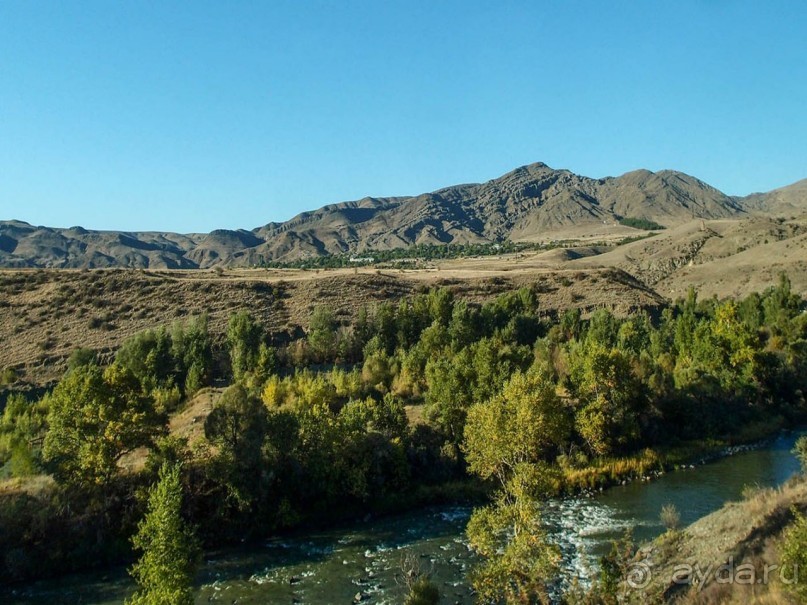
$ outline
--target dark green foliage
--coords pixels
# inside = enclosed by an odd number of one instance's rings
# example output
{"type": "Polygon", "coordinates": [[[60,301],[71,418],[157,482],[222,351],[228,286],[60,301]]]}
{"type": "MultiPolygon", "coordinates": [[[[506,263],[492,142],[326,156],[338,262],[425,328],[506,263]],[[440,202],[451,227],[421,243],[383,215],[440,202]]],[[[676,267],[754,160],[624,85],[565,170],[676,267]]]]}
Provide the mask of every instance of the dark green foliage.
{"type": "Polygon", "coordinates": [[[477,309],[469,305],[464,301],[458,301],[454,306],[448,327],[452,348],[456,351],[460,350],[468,346],[479,337],[481,330],[479,313],[477,309]]]}
{"type": "Polygon", "coordinates": [[[608,311],[601,309],[592,314],[591,318],[589,319],[585,333],[585,340],[587,344],[598,345],[608,348],[616,347],[620,329],[620,320],[615,317],[608,311]]]}
{"type": "Polygon", "coordinates": [[[471,375],[472,369],[469,349],[464,349],[461,354],[453,358],[438,358],[429,362],[426,368],[426,383],[428,388],[426,398],[430,411],[430,418],[443,432],[452,443],[457,444],[461,442],[467,411],[473,402],[471,375]]]}
{"type": "Polygon", "coordinates": [[[0,373],[0,386],[9,385],[14,383],[17,379],[17,373],[15,369],[11,367],[5,367],[0,373]]]}
{"type": "Polygon", "coordinates": [[[475,402],[484,401],[499,391],[512,373],[518,369],[524,369],[531,363],[531,351],[525,347],[507,345],[501,340],[497,338],[479,340],[450,357],[436,357],[426,365],[425,372],[427,388],[426,399],[431,419],[446,435],[450,442],[458,445],[461,441],[468,408],[475,402]]]}
{"type": "Polygon", "coordinates": [[[246,373],[254,370],[258,359],[260,348],[265,336],[263,327],[246,311],[241,311],[230,316],[227,331],[227,338],[233,376],[236,381],[240,381],[246,373]]]}
{"type": "Polygon", "coordinates": [[[590,592],[596,594],[598,602],[604,605],[616,605],[622,592],[621,583],[624,581],[635,552],[635,547],[631,530],[627,530],[622,539],[613,541],[611,551],[600,559],[600,572],[597,581],[590,592]]]}
{"type": "Polygon", "coordinates": [[[593,453],[600,455],[608,455],[639,442],[642,415],[648,404],[644,386],[634,373],[628,355],[616,349],[610,349],[600,344],[588,344],[577,351],[568,386],[579,402],[576,421],[577,432],[593,453]]]}
{"type": "Polygon", "coordinates": [[[148,330],[134,335],[122,344],[116,355],[116,361],[121,367],[125,368],[140,380],[145,391],[149,392],[161,386],[173,385],[175,369],[171,352],[172,345],[170,335],[164,327],[156,330],[148,330]]]}
{"type": "Polygon", "coordinates": [[[74,350],[69,359],[67,365],[68,371],[78,367],[97,363],[97,353],[95,350],[87,348],[81,348],[74,350]]]}
{"type": "Polygon", "coordinates": [[[562,316],[559,325],[562,337],[566,341],[579,339],[581,335],[583,327],[580,309],[576,308],[567,310],[562,316]]]}
{"type": "Polygon", "coordinates": [[[268,412],[260,400],[252,396],[241,385],[237,384],[226,390],[205,421],[205,437],[219,448],[217,463],[222,479],[228,488],[229,495],[239,508],[249,508],[260,494],[261,482],[255,480],[261,473],[263,447],[267,429],[268,412]]]}
{"type": "Polygon", "coordinates": [[[161,468],[166,464],[171,466],[180,465],[190,460],[191,456],[187,438],[180,437],[173,435],[166,435],[158,437],[154,441],[153,446],[147,458],[145,468],[147,475],[157,478],[161,468]]]}
{"type": "Polygon", "coordinates": [[[652,230],[660,230],[665,229],[665,227],[649,219],[637,218],[623,218],[618,222],[622,225],[638,229],[651,231],[652,230]]]}
{"type": "Polygon", "coordinates": [[[107,566],[121,563],[130,551],[129,538],[135,527],[139,508],[132,506],[132,483],[116,480],[105,486],[103,494],[65,486],[49,486],[29,492],[8,492],[0,495],[0,558],[0,584],[25,580],[40,580],[46,577],[85,569],[89,566],[107,566]]]}
{"type": "Polygon", "coordinates": [[[794,510],[794,521],[785,529],[781,548],[782,568],[786,578],[790,581],[787,586],[787,590],[793,594],[801,603],[807,601],[807,581],[803,578],[804,570],[807,566],[807,517],[801,512],[794,510]]]}
{"type": "Polygon", "coordinates": [[[794,452],[798,458],[801,464],[803,473],[807,473],[807,436],[801,436],[797,441],[795,445],[794,452]]]}
{"type": "Polygon", "coordinates": [[[308,334],[308,342],[316,360],[320,362],[326,361],[334,358],[337,350],[337,331],[338,323],[335,318],[332,311],[326,307],[317,307],[312,314],[308,334]]]}
{"type": "Polygon", "coordinates": [[[269,377],[277,374],[280,368],[280,361],[278,357],[276,349],[270,346],[265,343],[261,343],[259,347],[255,367],[253,372],[256,385],[263,385],[269,377]]]}
{"type": "Polygon", "coordinates": [[[176,383],[188,397],[210,382],[213,361],[212,346],[212,340],[208,331],[208,319],[206,314],[183,323],[178,323],[173,326],[171,333],[172,346],[171,351],[176,372],[176,383]]]}
{"type": "MultiPolygon", "coordinates": [[[[377,339],[378,343],[378,349],[389,355],[393,354],[398,343],[398,327],[395,309],[390,303],[382,303],[376,308],[374,316],[374,335],[371,341],[377,339]]],[[[365,356],[368,350],[365,349],[365,356]]]]}
{"type": "Polygon", "coordinates": [[[126,340],[116,354],[116,361],[119,365],[128,369],[140,382],[144,391],[150,393],[158,389],[169,389],[176,387],[189,396],[209,382],[212,365],[212,343],[209,335],[206,315],[181,323],[175,324],[170,331],[163,327],[155,330],[147,330],[137,334],[126,340]]]}
{"type": "Polygon", "coordinates": [[[408,425],[403,403],[390,393],[386,393],[380,400],[369,398],[363,401],[351,401],[343,408],[341,415],[347,424],[351,425],[360,430],[379,433],[389,440],[396,439],[400,440],[406,437],[408,425]]]}

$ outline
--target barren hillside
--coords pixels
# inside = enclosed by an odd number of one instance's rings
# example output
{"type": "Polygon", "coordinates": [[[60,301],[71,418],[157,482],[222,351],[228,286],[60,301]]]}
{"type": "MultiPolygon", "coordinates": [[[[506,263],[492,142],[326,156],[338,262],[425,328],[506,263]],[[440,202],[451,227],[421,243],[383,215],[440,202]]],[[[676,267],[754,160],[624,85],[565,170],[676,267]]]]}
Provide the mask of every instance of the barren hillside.
{"type": "Polygon", "coordinates": [[[589,268],[598,267],[617,267],[629,272],[667,298],[673,299],[684,295],[691,285],[703,296],[739,296],[763,289],[773,283],[782,271],[790,276],[796,290],[803,294],[807,293],[807,217],[790,220],[755,217],[744,220],[694,221],[645,240],[622,246],[604,254],[572,261],[569,265],[589,268]]]}
{"type": "Polygon", "coordinates": [[[520,168],[482,184],[458,185],[415,196],[365,199],[325,206],[317,210],[303,213],[284,223],[270,223],[252,230],[216,230],[208,234],[136,233],[89,231],[78,226],[67,229],[34,226],[18,221],[0,222],[0,267],[91,268],[118,267],[163,269],[206,268],[217,266],[252,267],[279,260],[288,261],[314,256],[403,248],[414,244],[485,243],[512,241],[545,242],[561,239],[612,239],[638,233],[636,229],[620,225],[622,218],[645,219],[671,229],[695,218],[712,219],[748,216],[748,210],[765,213],[769,205],[774,209],[804,207],[807,190],[801,183],[769,194],[756,194],[746,199],[732,198],[692,176],[669,170],[656,172],[638,170],[616,177],[594,179],[537,163],[520,168]]]}

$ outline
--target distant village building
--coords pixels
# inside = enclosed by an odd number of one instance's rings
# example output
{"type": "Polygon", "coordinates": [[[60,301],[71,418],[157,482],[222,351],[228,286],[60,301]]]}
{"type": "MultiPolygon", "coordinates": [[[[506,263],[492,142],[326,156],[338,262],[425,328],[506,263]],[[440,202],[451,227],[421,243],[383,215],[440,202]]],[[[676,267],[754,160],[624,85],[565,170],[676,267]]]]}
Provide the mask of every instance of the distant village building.
{"type": "Polygon", "coordinates": [[[348,262],[355,263],[363,263],[367,264],[375,262],[374,261],[374,257],[351,257],[348,262]]]}

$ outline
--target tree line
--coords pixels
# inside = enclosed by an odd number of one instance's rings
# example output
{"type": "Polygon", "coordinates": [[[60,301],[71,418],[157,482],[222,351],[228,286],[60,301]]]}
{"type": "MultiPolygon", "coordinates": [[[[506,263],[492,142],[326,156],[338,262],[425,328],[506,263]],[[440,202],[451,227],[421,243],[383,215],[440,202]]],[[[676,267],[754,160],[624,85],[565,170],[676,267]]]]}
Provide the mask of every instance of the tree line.
{"type": "Polygon", "coordinates": [[[387,511],[424,502],[484,494],[489,503],[475,511],[468,528],[470,543],[484,561],[472,577],[479,594],[488,602],[535,600],[546,594],[558,556],[543,540],[534,502],[564,489],[564,473],[592,466],[599,460],[690,441],[739,435],[751,425],[780,426],[804,418],[807,375],[807,324],[803,302],[784,275],[776,286],[740,300],[699,299],[693,291],[655,316],[642,311],[620,318],[601,308],[585,317],[576,308],[554,317],[541,312],[539,289],[526,286],[479,305],[455,298],[449,289],[435,288],[404,300],[361,308],[353,318],[336,317],[327,307],[314,308],[305,337],[283,345],[267,332],[261,317],[244,310],[232,314],[223,340],[211,336],[205,316],[136,334],[121,345],[112,364],[103,367],[92,350],[77,350],[58,386],[36,402],[11,395],[0,419],[0,460],[5,474],[20,477],[47,473],[56,485],[39,493],[25,491],[0,499],[0,579],[23,579],[35,571],[64,572],[94,560],[101,564],[131,556],[131,541],[149,505],[149,487],[175,472],[182,493],[181,516],[195,525],[202,546],[259,538],[313,520],[323,522],[368,511],[387,511]],[[203,436],[191,443],[167,430],[170,416],[216,378],[230,382],[204,421],[203,436]],[[123,464],[136,451],[147,452],[145,463],[133,470],[123,464]]]}

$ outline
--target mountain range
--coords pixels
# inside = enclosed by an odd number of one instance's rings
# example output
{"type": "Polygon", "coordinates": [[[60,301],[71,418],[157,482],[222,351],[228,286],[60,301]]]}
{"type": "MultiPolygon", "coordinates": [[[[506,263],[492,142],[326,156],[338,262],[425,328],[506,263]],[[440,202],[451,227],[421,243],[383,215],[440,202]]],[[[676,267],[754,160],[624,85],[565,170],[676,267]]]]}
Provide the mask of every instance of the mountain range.
{"type": "Polygon", "coordinates": [[[290,261],[308,257],[343,253],[358,254],[419,244],[522,242],[623,237],[640,232],[619,222],[624,218],[644,219],[672,229],[696,219],[743,219],[755,216],[792,217],[807,213],[807,179],[783,188],[744,197],[729,196],[698,179],[682,172],[637,170],[618,177],[594,179],[537,163],[518,168],[486,183],[457,185],[416,196],[373,198],[328,205],[314,211],[304,212],[286,222],[269,224],[250,230],[215,230],[207,234],[184,234],[153,232],[90,231],[81,227],[57,228],[34,226],[18,220],[0,221],[0,267],[100,268],[107,267],[185,269],[258,266],[273,261],[290,261]]]}

